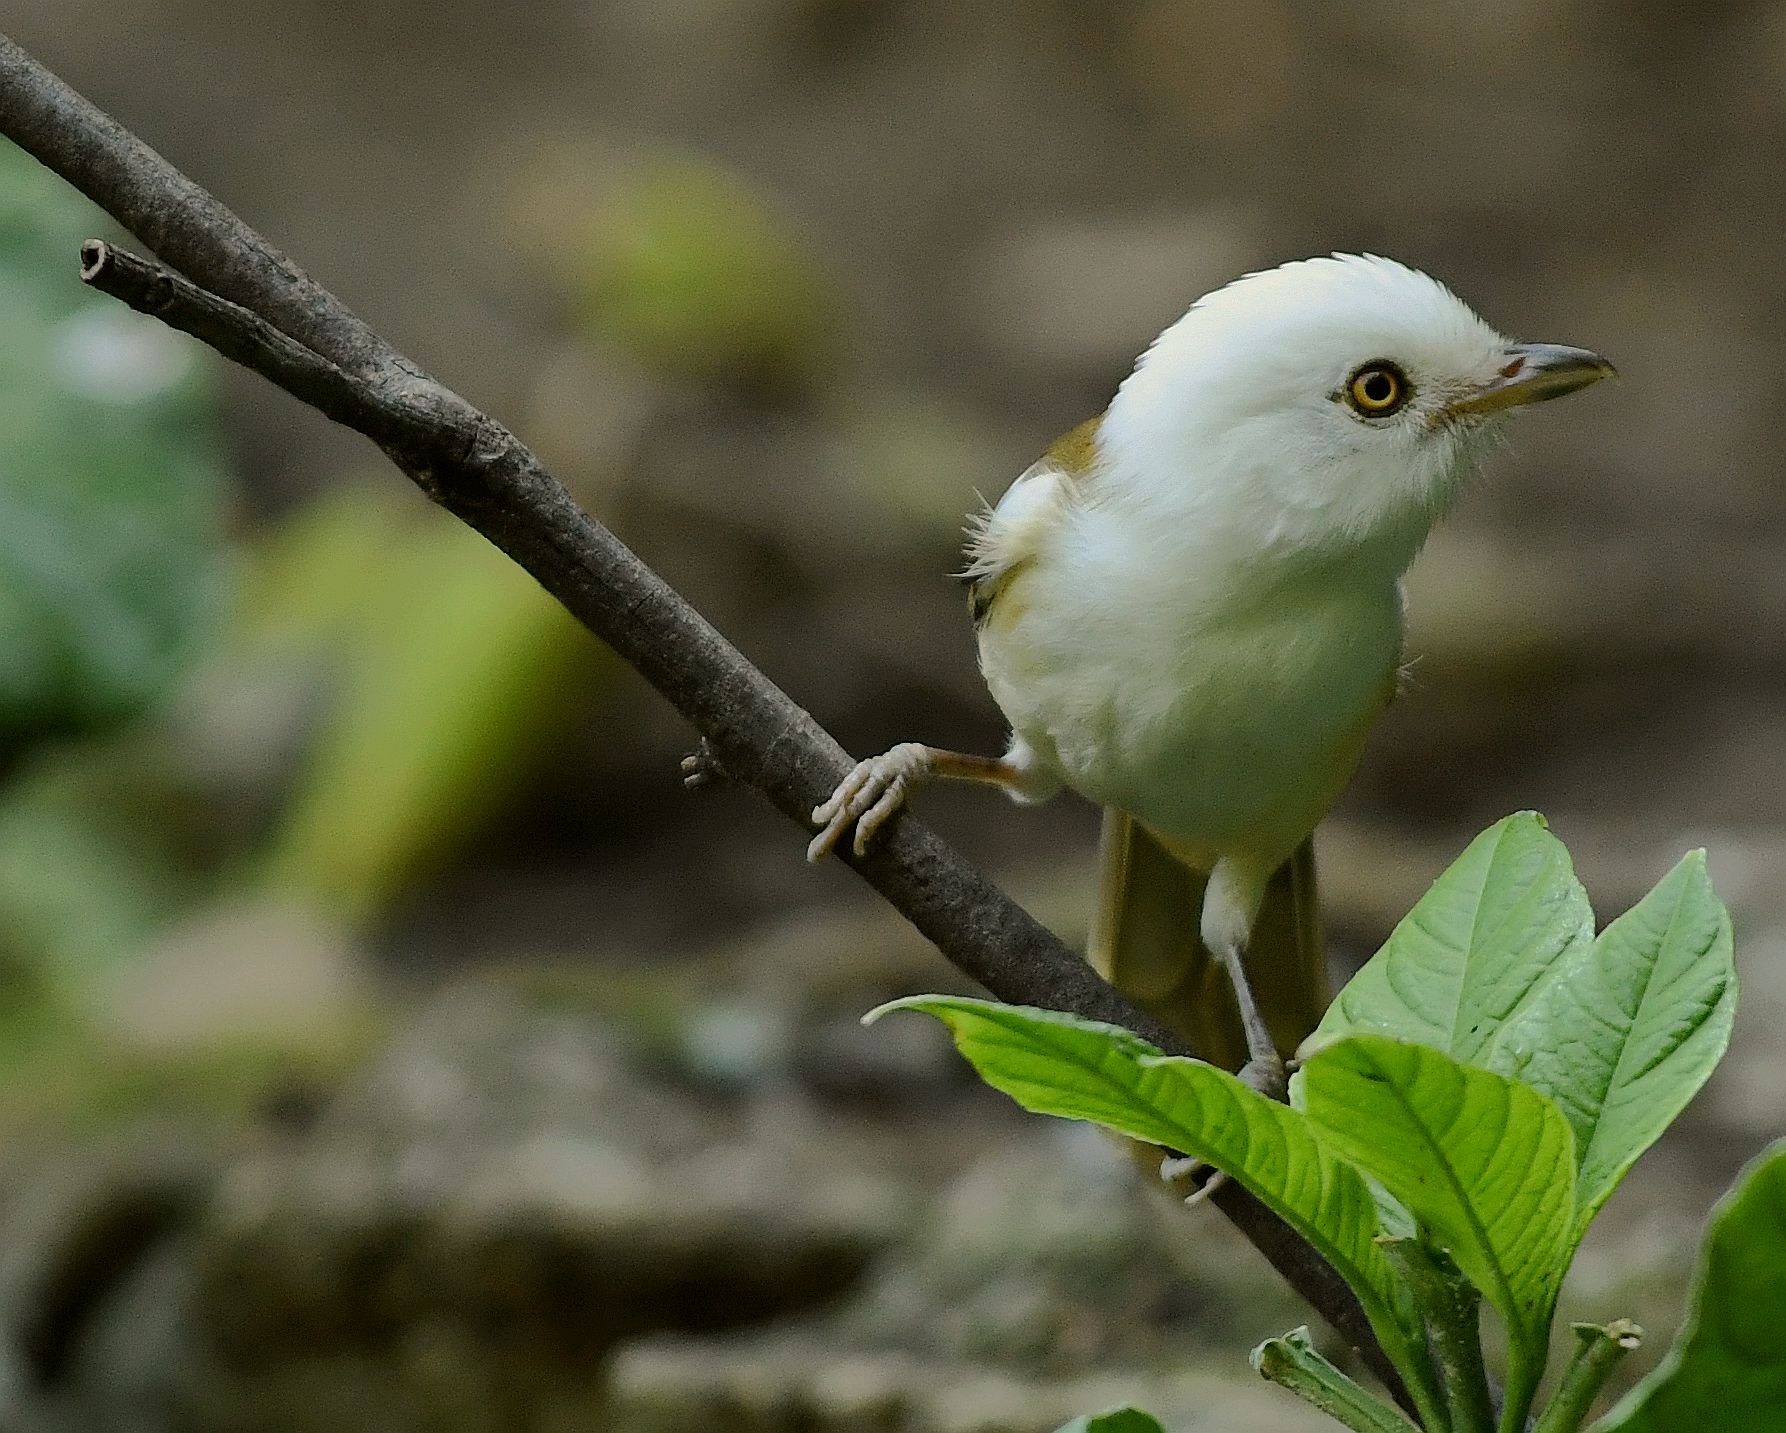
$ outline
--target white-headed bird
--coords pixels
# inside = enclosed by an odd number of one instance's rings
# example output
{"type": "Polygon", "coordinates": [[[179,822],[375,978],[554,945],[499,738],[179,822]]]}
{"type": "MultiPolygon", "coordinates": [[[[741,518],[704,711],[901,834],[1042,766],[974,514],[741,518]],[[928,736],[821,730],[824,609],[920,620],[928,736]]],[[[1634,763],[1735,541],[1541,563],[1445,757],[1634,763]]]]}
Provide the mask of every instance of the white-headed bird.
{"type": "Polygon", "coordinates": [[[1397,690],[1403,661],[1403,575],[1511,408],[1576,391],[1614,372],[1604,358],[1580,348],[1509,342],[1430,276],[1378,256],[1332,255],[1250,274],[1201,298],[1148,348],[1103,414],[1063,437],[970,526],[966,572],[983,676],[1012,730],[1008,750],[996,759],[905,743],[859,765],[812,817],[821,828],[808,853],[818,860],[852,829],[858,853],[917,784],[943,778],[997,785],[1021,803],[1045,800],[1065,786],[1104,806],[1103,878],[1090,955],[1112,982],[1210,1058],[1279,1093],[1285,1055],[1313,1028],[1328,997],[1315,903],[1311,834],[1351,779],[1371,727],[1397,690]]]}

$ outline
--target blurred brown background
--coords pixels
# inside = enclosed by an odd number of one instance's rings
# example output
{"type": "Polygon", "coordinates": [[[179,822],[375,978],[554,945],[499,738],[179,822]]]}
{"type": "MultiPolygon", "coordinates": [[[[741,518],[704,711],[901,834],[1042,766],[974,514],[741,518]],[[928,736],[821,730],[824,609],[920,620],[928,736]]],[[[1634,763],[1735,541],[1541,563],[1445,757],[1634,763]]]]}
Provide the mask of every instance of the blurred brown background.
{"type": "MultiPolygon", "coordinates": [[[[1785,1013],[1786,493],[1780,488],[1786,4],[1518,0],[1482,5],[925,0],[655,0],[222,5],[210,0],[21,0],[10,34],[222,197],[418,361],[520,432],[585,502],[858,753],[910,737],[987,751],[1001,739],[951,571],[963,514],[1104,401],[1139,349],[1199,293],[1245,270],[1328,249],[1379,251],[1431,270],[1510,334],[1590,345],[1618,362],[1624,381],[1526,419],[1410,579],[1416,683],[1387,719],[1322,848],[1336,959],[1358,961],[1473,833],[1510,809],[1539,807],[1567,843],[1604,919],[1699,843],[1737,919],[1745,998],[1732,1062],[1611,1207],[1576,1272],[1575,1312],[1671,1326],[1703,1209],[1782,1120],[1768,1032],[1785,1013]]],[[[247,375],[212,366],[198,445],[222,475],[193,488],[208,573],[167,675],[128,712],[33,715],[0,792],[0,963],[15,995],[0,1028],[6,1219],[0,1230],[0,1415],[8,1428],[1041,1431],[1084,1409],[1133,1397],[1184,1430],[1305,1425],[1245,1371],[1244,1349],[1302,1316],[1214,1216],[1162,1225],[1096,1138],[1017,1118],[920,1029],[853,1024],[878,998],[952,984],[951,972],[844,872],[804,866],[801,834],[739,793],[682,794],[682,723],[499,560],[436,515],[369,448],[247,375]]],[[[976,792],[934,792],[925,812],[1068,936],[1083,931],[1095,813],[1069,799],[1029,812],[976,792]]],[[[5,281],[73,289],[78,206],[5,281]]],[[[77,350],[90,378],[132,343],[170,373],[192,359],[125,324],[77,350]]],[[[165,476],[147,455],[121,486],[152,494],[165,476]]],[[[9,402],[53,403],[15,374],[9,402]]]]}

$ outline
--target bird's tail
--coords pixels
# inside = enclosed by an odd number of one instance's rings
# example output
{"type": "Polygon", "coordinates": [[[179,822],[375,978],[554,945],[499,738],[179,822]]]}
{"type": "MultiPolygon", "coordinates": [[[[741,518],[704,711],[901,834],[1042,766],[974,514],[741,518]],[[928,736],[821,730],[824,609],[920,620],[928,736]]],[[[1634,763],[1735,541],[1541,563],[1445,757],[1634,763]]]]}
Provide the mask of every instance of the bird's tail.
{"type": "MultiPolygon", "coordinates": [[[[1100,973],[1161,1023],[1185,1037],[1201,1059],[1237,1070],[1248,1057],[1237,1007],[1225,973],[1200,939],[1201,908],[1208,874],[1183,863],[1130,816],[1107,809],[1102,832],[1100,894],[1089,942],[1089,956],[1100,973]]],[[[1320,928],[1312,842],[1306,840],[1272,877],[1246,952],[1248,976],[1280,1050],[1288,1057],[1316,1026],[1331,997],[1320,928]]]]}

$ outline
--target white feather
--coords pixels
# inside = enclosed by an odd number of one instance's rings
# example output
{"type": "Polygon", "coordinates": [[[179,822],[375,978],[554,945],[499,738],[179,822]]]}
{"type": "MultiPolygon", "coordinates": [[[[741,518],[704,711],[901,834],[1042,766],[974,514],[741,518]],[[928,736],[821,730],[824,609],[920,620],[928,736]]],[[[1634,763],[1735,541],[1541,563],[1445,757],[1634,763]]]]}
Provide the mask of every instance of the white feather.
{"type": "Polygon", "coordinates": [[[968,520],[965,553],[967,560],[959,576],[967,580],[995,583],[1024,561],[1036,555],[1046,535],[1055,528],[1070,497],[1070,479],[1061,470],[1044,460],[1032,465],[1014,480],[996,504],[985,505],[968,520]]]}

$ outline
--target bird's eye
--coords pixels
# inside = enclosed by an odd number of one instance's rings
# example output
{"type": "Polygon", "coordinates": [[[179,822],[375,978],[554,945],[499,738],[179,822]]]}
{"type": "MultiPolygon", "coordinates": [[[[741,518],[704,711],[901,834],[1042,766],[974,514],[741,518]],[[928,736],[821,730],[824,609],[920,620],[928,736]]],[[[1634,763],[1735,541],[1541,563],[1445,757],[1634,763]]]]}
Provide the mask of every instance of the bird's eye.
{"type": "Polygon", "coordinates": [[[1391,363],[1373,362],[1357,370],[1349,380],[1345,392],[1347,401],[1356,412],[1367,418],[1380,418],[1393,414],[1405,404],[1411,392],[1403,373],[1391,363]]]}

